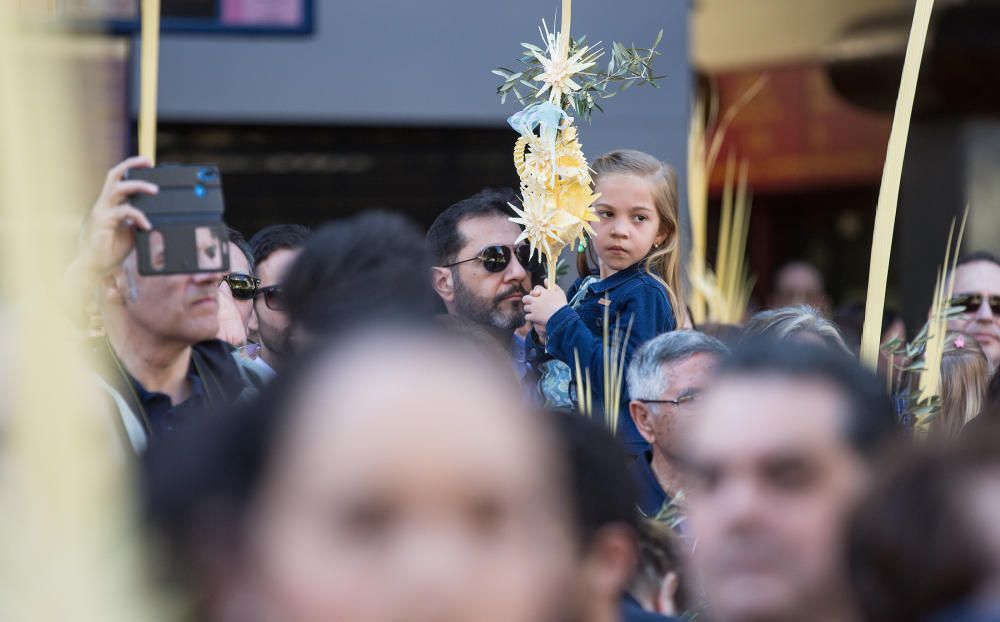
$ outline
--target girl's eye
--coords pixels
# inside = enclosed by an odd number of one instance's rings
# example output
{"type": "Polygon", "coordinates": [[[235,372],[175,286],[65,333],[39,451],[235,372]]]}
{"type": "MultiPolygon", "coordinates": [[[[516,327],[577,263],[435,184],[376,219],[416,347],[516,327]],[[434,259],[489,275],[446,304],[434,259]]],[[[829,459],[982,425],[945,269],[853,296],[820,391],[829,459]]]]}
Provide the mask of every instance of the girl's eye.
{"type": "Polygon", "coordinates": [[[643,215],[637,215],[633,217],[636,222],[644,222],[648,220],[648,217],[643,215]]]}
{"type": "Polygon", "coordinates": [[[610,218],[612,215],[611,211],[603,210],[602,211],[598,211],[598,216],[602,218],[610,218]]]}

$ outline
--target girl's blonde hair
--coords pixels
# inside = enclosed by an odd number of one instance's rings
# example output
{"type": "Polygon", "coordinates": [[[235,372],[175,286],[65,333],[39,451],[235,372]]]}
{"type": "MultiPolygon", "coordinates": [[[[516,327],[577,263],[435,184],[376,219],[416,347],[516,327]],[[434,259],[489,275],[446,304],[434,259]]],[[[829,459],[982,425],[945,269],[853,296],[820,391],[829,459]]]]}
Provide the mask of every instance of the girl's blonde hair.
{"type": "Polygon", "coordinates": [[[979,344],[973,337],[957,332],[949,332],[946,337],[945,346],[941,362],[941,409],[937,417],[931,422],[930,435],[950,438],[956,436],[967,423],[980,414],[983,406],[989,379],[989,363],[979,344]]]}
{"type": "MultiPolygon", "coordinates": [[[[643,261],[643,268],[664,286],[672,306],[677,326],[681,326],[687,315],[686,304],[681,277],[681,241],[679,221],[679,198],[676,173],[671,167],[649,154],[635,150],[622,149],[612,151],[598,158],[592,165],[595,187],[602,176],[613,174],[631,174],[646,178],[650,181],[654,205],[660,217],[660,232],[666,232],[666,238],[662,244],[653,248],[643,261]]],[[[582,277],[591,273],[586,254],[581,253],[578,259],[578,270],[582,277]]]]}

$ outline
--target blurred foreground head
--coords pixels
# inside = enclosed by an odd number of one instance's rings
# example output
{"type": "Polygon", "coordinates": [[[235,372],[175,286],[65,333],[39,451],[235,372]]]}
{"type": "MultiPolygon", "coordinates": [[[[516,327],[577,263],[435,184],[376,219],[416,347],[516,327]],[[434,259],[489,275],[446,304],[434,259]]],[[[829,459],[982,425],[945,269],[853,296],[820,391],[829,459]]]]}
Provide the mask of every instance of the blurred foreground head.
{"type": "Polygon", "coordinates": [[[894,459],[879,470],[882,475],[854,513],[850,524],[848,554],[852,580],[864,621],[879,622],[968,622],[1000,619],[1000,489],[1000,439],[995,428],[986,427],[949,445],[924,445],[894,459]]]}
{"type": "Polygon", "coordinates": [[[325,337],[335,336],[372,322],[409,320],[415,322],[428,321],[437,307],[437,297],[424,276],[431,267],[431,258],[423,233],[415,223],[401,214],[382,211],[371,211],[346,219],[333,221],[313,232],[285,276],[283,286],[293,344],[297,350],[325,337]]]}
{"type": "Polygon", "coordinates": [[[278,379],[255,405],[224,418],[151,456],[149,505],[156,525],[188,558],[186,572],[197,589],[202,617],[211,620],[380,621],[445,621],[549,622],[560,619],[573,578],[578,547],[566,467],[545,420],[526,410],[519,400],[520,393],[507,367],[487,360],[480,350],[439,334],[374,326],[317,353],[278,379]]]}
{"type": "Polygon", "coordinates": [[[850,507],[863,492],[869,478],[869,462],[895,434],[895,413],[879,382],[850,358],[828,348],[791,342],[751,344],[735,352],[704,397],[683,457],[688,473],[689,522],[695,543],[692,561],[706,597],[710,618],[716,622],[845,619],[854,611],[841,561],[843,522],[850,507]]]}

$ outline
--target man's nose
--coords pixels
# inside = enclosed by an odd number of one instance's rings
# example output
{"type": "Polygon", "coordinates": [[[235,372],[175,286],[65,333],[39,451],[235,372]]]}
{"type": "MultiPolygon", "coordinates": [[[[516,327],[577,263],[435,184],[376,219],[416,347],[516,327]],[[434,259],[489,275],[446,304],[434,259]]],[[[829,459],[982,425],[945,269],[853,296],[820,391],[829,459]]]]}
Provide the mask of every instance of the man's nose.
{"type": "Polygon", "coordinates": [[[216,286],[220,284],[224,276],[224,272],[199,272],[192,274],[192,281],[199,285],[206,285],[211,284],[216,286]]]}
{"type": "Polygon", "coordinates": [[[505,281],[520,281],[527,277],[527,272],[526,267],[521,264],[519,259],[517,259],[516,254],[512,254],[511,259],[504,274],[505,281]]]}
{"type": "Polygon", "coordinates": [[[975,317],[976,321],[991,322],[993,321],[995,317],[989,302],[989,296],[983,296],[982,302],[976,312],[975,317]]]}
{"type": "Polygon", "coordinates": [[[729,522],[734,525],[742,525],[746,523],[754,523],[759,517],[762,491],[757,483],[749,477],[735,479],[719,492],[718,509],[730,518],[729,522]]]}

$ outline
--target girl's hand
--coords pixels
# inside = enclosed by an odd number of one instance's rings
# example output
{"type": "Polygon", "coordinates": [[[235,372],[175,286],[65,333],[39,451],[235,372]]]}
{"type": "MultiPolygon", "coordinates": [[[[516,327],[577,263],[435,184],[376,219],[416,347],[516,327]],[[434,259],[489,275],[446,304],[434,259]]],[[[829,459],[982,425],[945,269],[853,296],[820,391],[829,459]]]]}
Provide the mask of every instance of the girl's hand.
{"type": "Polygon", "coordinates": [[[523,298],[523,302],[527,320],[536,325],[536,332],[538,326],[546,326],[550,318],[560,309],[568,304],[566,294],[557,284],[550,287],[546,279],[544,288],[539,286],[534,288],[531,293],[523,298]]]}

